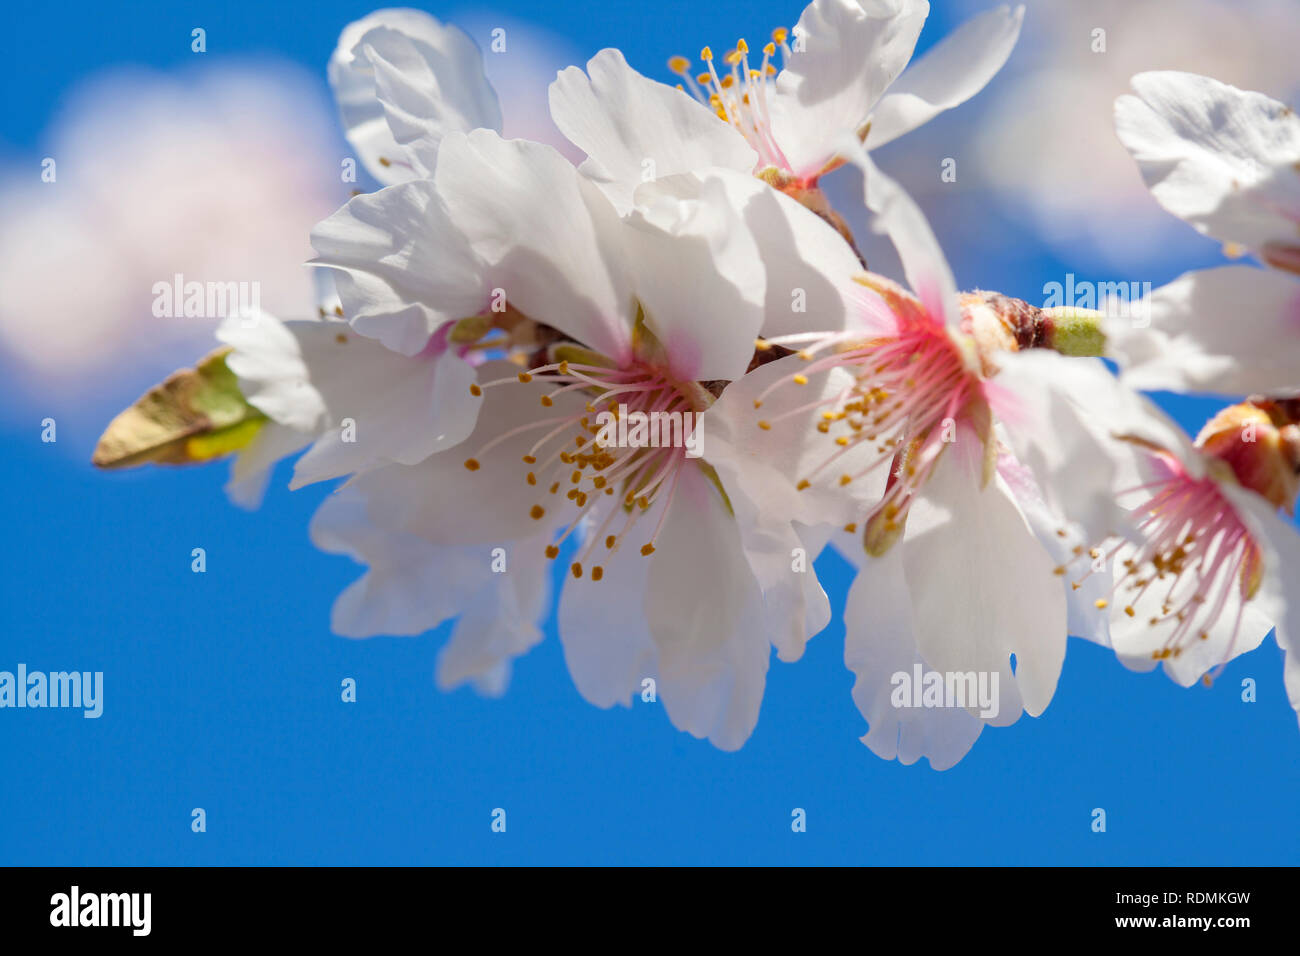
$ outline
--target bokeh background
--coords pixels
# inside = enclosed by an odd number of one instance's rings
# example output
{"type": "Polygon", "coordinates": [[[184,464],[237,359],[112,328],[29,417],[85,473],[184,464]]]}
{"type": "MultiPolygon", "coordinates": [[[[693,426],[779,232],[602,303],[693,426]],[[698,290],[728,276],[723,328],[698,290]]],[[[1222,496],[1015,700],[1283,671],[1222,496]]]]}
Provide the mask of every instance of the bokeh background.
{"type": "MultiPolygon", "coordinates": [[[[212,346],[210,322],[151,316],[152,284],[174,275],[260,281],[263,305],[286,317],[315,309],[307,236],[312,224],[348,198],[339,163],[350,154],[338,130],[323,71],[341,28],[373,8],[356,2],[52,3],[9,10],[0,89],[0,486],[9,504],[0,559],[0,669],[104,671],[104,717],[57,710],[0,710],[0,864],[544,863],[1294,864],[1300,860],[1300,736],[1281,683],[1281,655],[1273,641],[1231,664],[1212,688],[1180,689],[1161,674],[1131,674],[1103,649],[1072,639],[1057,695],[1044,716],[985,733],[962,763],[945,773],[878,760],[858,740],[866,725],[852,704],[839,615],[796,665],[774,660],[758,729],[742,751],[727,755],[672,729],[658,703],[602,712],[581,700],[567,675],[551,617],[545,642],[519,661],[504,699],[435,689],[432,661],[446,634],[350,641],[328,633],[329,604],[360,569],[309,545],[306,524],[328,487],[289,493],[283,466],[260,512],[241,512],[224,499],[225,467],[98,474],[88,460],[106,421],[155,381],[212,346]],[[207,549],[207,573],[190,572],[193,547],[207,549]],[[357,680],[357,703],[340,702],[340,681],[357,680]],[[194,807],[207,811],[207,833],[190,832],[194,807]],[[42,419],[57,420],[57,443],[41,442],[42,419]],[[507,809],[507,833],[490,831],[495,807],[507,809]],[[807,811],[807,833],[790,831],[793,808],[807,811]],[[40,181],[44,158],[56,159],[57,182],[40,181]],[[1257,681],[1257,703],[1240,700],[1245,677],[1257,681]],[[1107,832],[1091,831],[1093,808],[1106,809],[1107,832]],[[191,52],[193,28],[206,30],[206,53],[191,52]]],[[[1158,208],[1111,131],[1111,104],[1137,70],[1185,68],[1297,103],[1300,6],[1295,0],[1030,0],[1023,37],[1008,66],[976,100],[878,152],[877,161],[910,188],[931,217],[963,288],[987,287],[1039,303],[1044,283],[1077,280],[1161,282],[1222,259],[1216,246],[1158,208]],[[941,162],[956,159],[957,182],[940,181],[941,162]]],[[[617,45],[642,72],[667,80],[665,58],[794,24],[796,2],[610,4],[579,0],[559,5],[497,0],[489,4],[438,3],[424,8],[467,29],[485,50],[494,27],[507,29],[507,52],[485,56],[511,134],[560,143],[546,116],[545,89],[557,69],[617,45]]],[[[986,4],[936,0],[921,51],[986,4]]],[[[1160,395],[1160,401],[1193,433],[1222,402],[1160,395]]],[[[817,566],[837,605],[848,587],[847,566],[829,554],[817,566]]],[[[851,176],[828,186],[843,210],[857,208],[851,176]]],[[[888,271],[889,251],[871,247],[872,266],[888,271]]]]}

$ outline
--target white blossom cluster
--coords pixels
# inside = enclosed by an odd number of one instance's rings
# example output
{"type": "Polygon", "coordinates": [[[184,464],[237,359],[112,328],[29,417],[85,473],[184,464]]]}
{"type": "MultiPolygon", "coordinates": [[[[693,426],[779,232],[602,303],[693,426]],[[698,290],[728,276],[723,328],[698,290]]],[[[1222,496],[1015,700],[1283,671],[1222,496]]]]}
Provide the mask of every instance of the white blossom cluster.
{"type": "Polygon", "coordinates": [[[812,0],[791,30],[775,30],[770,42],[670,60],[671,85],[636,73],[614,48],[561,72],[549,90],[553,122],[588,158],[577,167],[548,145],[501,137],[502,113],[476,45],[460,30],[414,10],[382,10],[346,27],[328,71],[350,143],[381,189],[357,195],[313,230],[314,265],[332,276],[338,299],[314,319],[232,316],[217,333],[250,418],[212,438],[218,451],[236,451],[234,493],[253,498],[274,462],[298,451],[292,486],[347,477],[312,521],[313,542],[367,566],[334,605],[333,628],[343,636],[414,635],[457,620],[438,662],[438,683],[504,691],[512,659],[539,642],[555,561],[565,564],[557,621],[568,667],[582,696],[601,707],[630,703],[650,678],[674,726],[727,750],[741,747],[757,724],[771,652],[790,663],[833,617],[812,560],[829,545],[858,567],[843,613],[854,700],[870,727],[863,742],[882,758],[952,767],[984,729],[1042,713],[1054,695],[1070,634],[1108,645],[1125,664],[1194,685],[1276,632],[1292,706],[1300,707],[1300,538],[1291,522],[1300,473],[1300,118],[1271,98],[1188,73],[1140,73],[1115,108],[1116,129],[1160,204],[1246,261],[1187,274],[1150,295],[1135,315],[1033,306],[989,291],[961,292],[922,210],[871,159],[870,152],[977,94],[1013,52],[1024,9],[996,8],[974,18],[909,66],[929,5],[925,0],[812,0]],[[899,282],[871,271],[819,183],[830,174],[860,177],[870,228],[892,241],[905,271],[899,282]],[[1137,390],[1219,392],[1232,402],[1193,441],[1137,390]],[[915,674],[952,687],[951,675],[975,675],[998,699],[923,707],[898,678],[915,674]]]}

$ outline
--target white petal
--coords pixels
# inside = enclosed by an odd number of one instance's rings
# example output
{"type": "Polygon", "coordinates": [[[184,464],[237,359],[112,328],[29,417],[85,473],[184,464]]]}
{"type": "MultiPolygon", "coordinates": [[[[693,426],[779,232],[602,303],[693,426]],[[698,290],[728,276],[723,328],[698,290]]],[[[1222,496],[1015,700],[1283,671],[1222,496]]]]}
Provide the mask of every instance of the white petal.
{"type": "Polygon", "coordinates": [[[348,336],[345,345],[333,334],[304,343],[307,363],[326,404],[330,427],[295,465],[292,488],[392,463],[411,465],[463,441],[471,433],[482,400],[469,394],[476,370],[452,349],[407,358],[361,336],[348,336]]]}
{"type": "Polygon", "coordinates": [[[796,49],[777,78],[771,103],[772,125],[777,143],[794,175],[816,177],[837,154],[839,137],[846,133],[855,135],[889,85],[898,77],[910,58],[930,7],[926,0],[812,0],[794,29],[794,42],[802,43],[802,51],[796,49]]]}
{"type": "MultiPolygon", "coordinates": [[[[896,759],[907,766],[926,756],[935,771],[951,768],[970,750],[985,724],[964,707],[895,707],[896,673],[913,679],[915,665],[920,663],[924,672],[929,672],[916,647],[902,547],[896,547],[880,559],[870,561],[867,571],[857,574],[848,596],[845,609],[845,665],[856,675],[852,698],[870,727],[862,741],[881,759],[896,759]]],[[[856,541],[849,541],[844,550],[862,552],[856,541]]]]}
{"type": "Polygon", "coordinates": [[[312,230],[312,244],[319,254],[314,264],[331,268],[346,317],[359,334],[377,339],[390,349],[412,356],[425,348],[431,335],[444,323],[479,314],[490,305],[491,288],[470,245],[449,216],[432,181],[413,181],[356,197],[312,230]]]}
{"type": "Polygon", "coordinates": [[[1290,703],[1300,719],[1300,532],[1295,523],[1284,518],[1261,499],[1244,489],[1227,489],[1234,500],[1245,505],[1250,514],[1264,558],[1266,572],[1259,592],[1254,600],[1264,618],[1276,625],[1275,640],[1284,653],[1284,680],[1290,703]]]}
{"type": "Polygon", "coordinates": [[[530,317],[561,331],[621,364],[630,358],[633,286],[623,239],[624,226],[611,203],[560,154],[548,146],[519,140],[507,140],[482,129],[467,136],[448,136],[442,146],[436,183],[452,219],[481,260],[489,288],[503,290],[507,303],[530,317]]]}
{"type": "MultiPolygon", "coordinates": [[[[720,181],[755,241],[767,277],[762,334],[768,337],[812,331],[837,331],[845,327],[850,315],[860,311],[865,289],[850,279],[862,269],[856,255],[838,231],[798,201],[772,188],[754,176],[714,170],[699,176],[720,181]]],[[[671,188],[673,183],[659,182],[659,188],[671,188]]]]}
{"type": "Polygon", "coordinates": [[[235,348],[226,361],[238,378],[245,398],[275,421],[304,433],[316,445],[296,463],[293,487],[393,462],[412,464],[462,441],[471,432],[481,401],[468,393],[476,373],[456,352],[441,348],[411,358],[390,350],[376,341],[354,334],[343,322],[314,320],[282,322],[263,314],[254,320],[234,317],[223,322],[217,337],[235,348]]]}
{"type": "Polygon", "coordinates": [[[1112,587],[1111,568],[1104,564],[1094,573],[1091,549],[1101,541],[1090,536],[1081,525],[1070,521],[1050,507],[1031,470],[1008,453],[999,454],[998,470],[1038,540],[1056,564],[1067,572],[1057,577],[1066,601],[1068,634],[1110,647],[1109,628],[1110,612],[1096,603],[1110,599],[1112,587]],[[1075,552],[1079,546],[1087,550],[1075,552]]]}
{"type": "Polygon", "coordinates": [[[586,75],[576,66],[560,71],[549,92],[552,118],[567,138],[589,155],[580,170],[600,186],[623,214],[632,208],[632,193],[639,184],[652,179],[721,166],[750,174],[758,158],[738,132],[685,92],[649,79],[632,69],[617,49],[605,49],[588,62],[586,75]]]}
{"type": "Polygon", "coordinates": [[[737,750],[751,734],[758,718],[770,652],[758,585],[745,561],[735,520],[728,514],[716,488],[695,467],[684,468],[649,570],[644,610],[656,647],[659,666],[659,696],[674,725],[725,750],[737,750]]]}
{"type": "Polygon", "coordinates": [[[1014,9],[1004,6],[984,12],[968,20],[938,43],[917,62],[907,68],[881,99],[871,114],[871,127],[864,144],[870,151],[926,123],[937,114],[965,102],[985,87],[1007,61],[1019,37],[1024,11],[1023,4],[1014,9]]]}
{"type": "MultiPolygon", "coordinates": [[[[640,691],[642,679],[656,678],[655,649],[645,616],[639,613],[645,598],[650,562],[636,547],[624,545],[614,554],[606,550],[602,541],[596,541],[582,579],[567,579],[560,598],[558,614],[559,631],[569,671],[580,693],[587,701],[604,709],[616,705],[630,706],[632,696],[640,691]],[[591,580],[591,567],[598,565],[604,570],[601,581],[591,580]]],[[[659,511],[655,508],[640,516],[639,522],[657,522],[659,511]]]]}
{"type": "Polygon", "coordinates": [[[941,321],[951,329],[958,329],[961,320],[955,279],[941,247],[921,209],[899,184],[879,170],[863,148],[851,137],[843,140],[843,155],[861,170],[864,178],[864,195],[867,207],[875,214],[873,230],[888,237],[897,250],[910,287],[936,322],[941,321]]]}
{"type": "Polygon", "coordinates": [[[438,682],[444,690],[472,681],[484,692],[500,693],[511,659],[525,652],[542,638],[537,623],[544,610],[546,567],[541,541],[501,546],[501,556],[487,545],[448,547],[433,545],[409,533],[376,525],[368,511],[368,488],[357,482],[326,500],[311,521],[312,542],[325,551],[347,554],[368,567],[366,573],[343,592],[335,602],[331,626],[335,633],[349,637],[420,635],[459,615],[452,638],[439,655],[438,682]]]}
{"type": "Polygon", "coordinates": [[[1108,355],[1121,364],[1123,380],[1131,387],[1144,390],[1205,391],[1234,395],[1300,393],[1300,278],[1274,271],[1242,266],[1225,266],[1185,274],[1154,292],[1130,319],[1111,318],[1107,325],[1108,355]]]}
{"type": "MultiPolygon", "coordinates": [[[[536,486],[525,483],[530,467],[521,460],[561,419],[581,417],[584,400],[572,392],[555,398],[551,407],[542,406],[539,398],[553,389],[536,380],[526,384],[515,381],[483,389],[482,403],[471,435],[459,446],[431,455],[418,465],[388,465],[359,477],[368,490],[371,516],[385,527],[402,529],[439,545],[498,543],[532,538],[566,519],[562,496],[549,495],[550,472],[539,472],[536,486]],[[531,518],[533,505],[543,506],[543,519],[531,518]],[[465,465],[473,457],[481,467],[471,470],[465,465]]],[[[493,361],[478,367],[480,383],[517,377],[518,367],[506,361],[493,361]]]]}
{"type": "Polygon", "coordinates": [[[999,673],[1000,713],[988,722],[998,725],[1014,722],[1019,715],[1018,700],[1033,717],[1044,711],[1054,692],[1064,658],[1067,633],[1066,607],[1053,559],[1039,543],[1000,476],[981,489],[975,436],[961,433],[937,466],[909,517],[903,556],[911,593],[917,647],[924,660],[937,671],[999,673]],[[1012,655],[1017,659],[1013,678],[1010,661],[1012,655]]]}
{"type": "Polygon", "coordinates": [[[447,131],[485,127],[500,130],[501,118],[496,96],[486,78],[480,53],[473,41],[457,27],[442,24],[420,10],[386,8],[346,26],[328,67],[345,132],[370,174],[386,185],[428,175],[434,167],[438,143],[447,131]]]}
{"type": "Polygon", "coordinates": [[[273,421],[267,421],[249,446],[238,453],[232,465],[231,476],[224,490],[233,503],[251,511],[260,506],[273,468],[278,461],[291,455],[310,444],[312,436],[273,421]]]}
{"type": "Polygon", "coordinates": [[[1051,511],[1083,526],[1091,544],[1099,544],[1111,534],[1123,535],[1132,531],[1127,511],[1116,499],[1117,492],[1142,484],[1149,451],[1119,436],[1128,436],[1164,448],[1196,470],[1200,459],[1186,434],[1156,406],[1118,381],[1098,359],[1062,356],[1047,350],[1035,349],[1000,357],[1001,369],[986,391],[1017,459],[1030,469],[1051,511]]]}
{"type": "Polygon", "coordinates": [[[1138,96],[1124,95],[1116,101],[1115,118],[1118,137],[1134,156],[1153,195],[1165,208],[1213,238],[1257,251],[1271,239],[1296,244],[1300,231],[1300,118],[1285,105],[1261,93],[1240,90],[1216,80],[1193,74],[1168,71],[1137,74],[1131,81],[1138,96]]]}
{"type": "Polygon", "coordinates": [[[637,193],[638,210],[628,219],[627,252],[635,272],[635,290],[647,324],[666,350],[671,372],[682,381],[734,380],[743,375],[753,354],[755,340],[764,319],[765,273],[755,240],[742,221],[721,179],[710,175],[701,180],[678,181],[675,185],[687,187],[669,192],[657,181],[637,193]]]}
{"type": "Polygon", "coordinates": [[[829,604],[811,564],[831,531],[858,520],[881,496],[886,476],[883,469],[844,488],[837,481],[841,473],[861,471],[873,454],[866,443],[841,455],[833,468],[818,470],[829,457],[843,451],[815,429],[822,416],[816,407],[786,418],[785,413],[823,397],[833,397],[853,381],[843,372],[811,377],[807,386],[789,384],[772,392],[759,411],[752,406],[755,398],[774,382],[791,377],[807,365],[795,355],[761,366],[725,388],[719,400],[704,413],[699,427],[703,457],[718,473],[731,503],[746,556],[762,590],[766,617],[781,659],[792,662],[802,655],[805,643],[829,623],[829,604]],[[759,429],[758,421],[774,418],[770,430],[759,429]],[[810,476],[814,479],[804,491],[798,488],[799,481],[810,476]]]}

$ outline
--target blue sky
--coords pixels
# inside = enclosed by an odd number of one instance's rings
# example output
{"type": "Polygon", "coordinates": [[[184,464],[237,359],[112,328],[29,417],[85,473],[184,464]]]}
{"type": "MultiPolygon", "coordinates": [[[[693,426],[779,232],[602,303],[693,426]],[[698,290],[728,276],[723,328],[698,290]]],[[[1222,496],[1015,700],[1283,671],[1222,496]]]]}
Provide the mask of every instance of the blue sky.
{"type": "MultiPolygon", "coordinates": [[[[239,512],[222,495],[225,467],[98,474],[88,461],[109,407],[43,445],[39,396],[11,394],[0,387],[7,405],[0,490],[9,504],[1,578],[0,669],[104,671],[104,716],[90,721],[71,710],[0,711],[0,864],[542,863],[1293,864],[1300,860],[1300,736],[1281,684],[1281,656],[1272,640],[1228,667],[1214,687],[1183,690],[1161,675],[1129,673],[1105,650],[1073,639],[1055,700],[1043,717],[985,733],[962,763],[945,773],[878,760],[858,740],[866,725],[851,702],[839,617],[795,665],[773,661],[758,729],[741,752],[729,755],[674,730],[658,703],[602,712],[581,700],[566,672],[551,616],[544,643],[518,662],[508,695],[498,701],[433,687],[433,661],[446,633],[353,642],[328,633],[329,604],[359,570],[350,561],[313,550],[306,523],[327,488],[288,492],[285,466],[260,512],[239,512]],[[1239,687],[1246,676],[1258,681],[1258,701],[1243,704],[1239,687]],[[206,574],[189,570],[194,547],[207,549],[206,574]],[[191,833],[191,810],[206,810],[207,833],[191,833]],[[807,811],[807,833],[791,832],[792,809],[807,811]],[[340,681],[357,681],[357,702],[341,702],[340,681]],[[1107,833],[1091,832],[1092,810],[1106,809],[1107,833]],[[490,831],[496,807],[507,810],[507,833],[490,831]]],[[[0,92],[0,158],[37,156],[44,130],[72,88],[105,67],[125,62],[173,69],[189,63],[188,31],[198,24],[208,30],[209,57],[273,52],[321,73],[341,26],[371,9],[358,3],[60,3],[18,11],[5,59],[11,78],[0,92]]],[[[798,6],[771,2],[703,5],[672,0],[650,6],[585,2],[551,6],[539,22],[535,4],[500,1],[487,9],[541,25],[563,36],[580,58],[615,44],[643,71],[656,71],[667,55],[793,22],[798,6]]],[[[960,282],[1026,296],[1073,265],[1046,256],[985,264],[969,247],[952,251],[960,282]]],[[[1211,400],[1163,398],[1164,405],[1193,431],[1219,406],[1211,400]]],[[[836,604],[850,581],[844,565],[829,555],[817,567],[836,604]]],[[[957,20],[940,9],[922,39],[928,46],[957,20]]],[[[427,8],[447,20],[484,10],[442,5],[427,8]]],[[[1157,282],[1202,262],[1179,260],[1157,282]]],[[[128,391],[148,385],[127,367],[128,391]]]]}

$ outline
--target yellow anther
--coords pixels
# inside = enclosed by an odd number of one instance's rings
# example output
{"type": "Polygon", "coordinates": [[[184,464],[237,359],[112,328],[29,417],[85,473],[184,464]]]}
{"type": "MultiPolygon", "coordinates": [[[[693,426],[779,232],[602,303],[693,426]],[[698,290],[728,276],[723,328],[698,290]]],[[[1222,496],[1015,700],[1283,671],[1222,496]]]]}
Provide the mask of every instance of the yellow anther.
{"type": "Polygon", "coordinates": [[[1109,602],[1105,599],[1099,599],[1094,602],[1097,609],[1106,609],[1109,602]]]}
{"type": "Polygon", "coordinates": [[[617,542],[617,535],[609,534],[605,540],[605,545],[608,550],[612,550],[615,546],[617,542]]]}
{"type": "Polygon", "coordinates": [[[464,463],[466,468],[471,471],[477,471],[481,467],[479,462],[473,458],[469,458],[464,463]]]}
{"type": "Polygon", "coordinates": [[[755,340],[755,349],[758,351],[767,351],[772,347],[770,342],[760,338],[755,340]]]}
{"type": "Polygon", "coordinates": [[[648,556],[655,551],[655,547],[653,543],[647,543],[640,548],[640,553],[644,556],[648,556]]]}
{"type": "Polygon", "coordinates": [[[808,380],[807,376],[801,373],[793,376],[793,382],[797,385],[808,385],[808,380]]]}
{"type": "Polygon", "coordinates": [[[527,383],[531,382],[533,377],[530,373],[525,371],[521,371],[518,375],[518,380],[522,383],[527,383]]]}
{"type": "Polygon", "coordinates": [[[700,59],[706,62],[713,60],[713,53],[710,47],[705,46],[700,53],[700,59]]]}
{"type": "Polygon", "coordinates": [[[766,56],[770,57],[775,54],[775,44],[770,42],[764,46],[763,51],[766,56]]]}
{"type": "Polygon", "coordinates": [[[537,481],[536,476],[533,472],[529,472],[526,476],[526,480],[529,485],[536,485],[537,481]]]}
{"type": "Polygon", "coordinates": [[[554,404],[553,401],[549,395],[542,395],[540,401],[542,406],[546,407],[550,407],[554,404]]]}
{"type": "Polygon", "coordinates": [[[784,44],[788,36],[788,30],[782,26],[773,30],[771,35],[774,42],[779,45],[784,44]]]}
{"type": "Polygon", "coordinates": [[[574,562],[571,566],[571,570],[575,578],[582,578],[582,565],[578,562],[574,562]]]}
{"type": "Polygon", "coordinates": [[[545,514],[545,509],[539,505],[533,505],[530,511],[530,516],[535,520],[540,520],[545,514]]]}
{"type": "Polygon", "coordinates": [[[1125,614],[1131,618],[1135,616],[1135,610],[1131,605],[1125,607],[1124,610],[1125,614]]]}
{"type": "Polygon", "coordinates": [[[1064,576],[1066,572],[1066,567],[1059,565],[1055,567],[1053,573],[1057,576],[1064,576]]]}
{"type": "Polygon", "coordinates": [[[844,526],[844,531],[851,533],[855,533],[857,529],[856,523],[849,523],[844,526]]]}
{"type": "Polygon", "coordinates": [[[668,63],[668,67],[670,71],[676,74],[685,74],[690,66],[690,62],[688,58],[680,55],[676,55],[669,58],[668,63]]]}
{"type": "Polygon", "coordinates": [[[729,89],[734,86],[735,80],[732,75],[724,75],[721,79],[721,87],[724,89],[729,89]]]}
{"type": "Polygon", "coordinates": [[[755,409],[761,408],[762,403],[759,399],[753,400],[753,405],[755,409]]]}
{"type": "Polygon", "coordinates": [[[766,431],[771,429],[771,425],[768,421],[764,420],[759,420],[757,424],[759,428],[766,431]]]}
{"type": "Polygon", "coordinates": [[[745,39],[742,38],[737,41],[737,51],[742,54],[746,54],[749,52],[749,48],[745,39]]]}
{"type": "Polygon", "coordinates": [[[849,443],[850,439],[846,436],[840,436],[835,439],[837,445],[841,447],[846,447],[849,443]]]}
{"type": "Polygon", "coordinates": [[[710,83],[712,78],[709,73],[699,73],[696,78],[697,82],[702,85],[706,85],[710,83]]]}
{"type": "Polygon", "coordinates": [[[724,62],[729,66],[734,66],[740,63],[742,58],[742,53],[737,49],[729,50],[724,57],[724,62]]]}
{"type": "Polygon", "coordinates": [[[478,397],[482,395],[482,390],[480,386],[476,383],[470,385],[470,392],[472,396],[478,397]]]}
{"type": "Polygon", "coordinates": [[[545,552],[547,558],[552,559],[558,558],[559,550],[557,545],[551,544],[546,547],[545,552]]]}
{"type": "Polygon", "coordinates": [[[524,455],[521,460],[526,464],[535,464],[537,460],[534,456],[530,455],[524,455]]]}
{"type": "Polygon", "coordinates": [[[804,490],[810,487],[810,482],[806,479],[801,479],[797,484],[797,490],[804,490]]]}
{"type": "Polygon", "coordinates": [[[844,487],[852,482],[852,476],[847,474],[842,474],[839,480],[839,484],[844,487]]]}
{"type": "Polygon", "coordinates": [[[603,576],[603,568],[600,566],[593,566],[591,573],[591,579],[594,581],[600,581],[603,576]]]}

